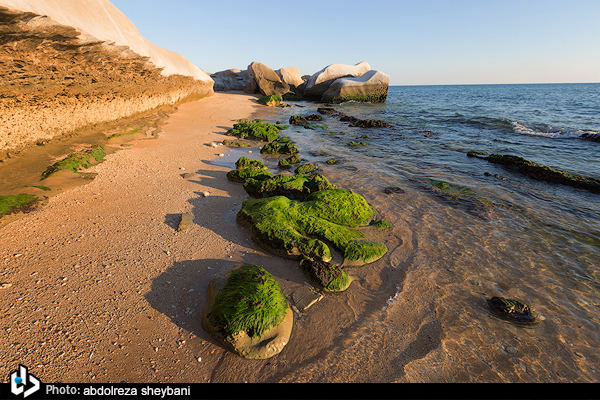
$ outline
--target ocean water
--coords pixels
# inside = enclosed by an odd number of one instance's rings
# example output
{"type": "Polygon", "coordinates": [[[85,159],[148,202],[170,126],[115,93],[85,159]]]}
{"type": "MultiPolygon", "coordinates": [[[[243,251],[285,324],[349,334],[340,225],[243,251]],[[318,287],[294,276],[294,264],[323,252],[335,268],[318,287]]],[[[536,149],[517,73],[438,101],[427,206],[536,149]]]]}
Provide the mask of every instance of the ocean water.
{"type": "MultiPolygon", "coordinates": [[[[328,130],[310,130],[293,126],[285,131],[297,144],[304,159],[317,164],[323,174],[340,187],[361,193],[394,227],[387,243],[390,252],[380,261],[348,272],[362,277],[369,285],[353,284],[343,302],[355,312],[355,319],[344,328],[344,340],[320,351],[319,356],[305,362],[303,368],[287,374],[284,380],[333,381],[344,373],[349,380],[386,381],[587,382],[600,381],[600,195],[580,189],[535,180],[479,159],[466,157],[467,150],[516,155],[569,172],[600,178],[600,144],[579,138],[583,132],[600,132],[600,84],[552,84],[538,85],[391,86],[386,104],[347,103],[333,106],[337,111],[363,119],[382,119],[394,128],[355,128],[333,116],[324,116],[328,130]],[[530,304],[545,319],[532,326],[522,326],[493,317],[484,301],[493,295],[519,299],[530,304]],[[452,184],[450,196],[435,188],[439,180],[452,184]],[[359,148],[347,145],[351,140],[367,143],[359,148]],[[331,166],[325,161],[336,158],[342,162],[331,166]]],[[[312,115],[321,104],[300,102],[272,116],[286,124],[291,114],[312,115]]]]}

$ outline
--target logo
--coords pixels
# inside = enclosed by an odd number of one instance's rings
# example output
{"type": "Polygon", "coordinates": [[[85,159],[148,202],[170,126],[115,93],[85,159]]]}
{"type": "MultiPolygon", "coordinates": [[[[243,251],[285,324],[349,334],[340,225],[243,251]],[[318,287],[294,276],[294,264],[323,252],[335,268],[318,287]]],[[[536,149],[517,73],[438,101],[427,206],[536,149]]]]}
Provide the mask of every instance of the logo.
{"type": "Polygon", "coordinates": [[[40,380],[32,374],[28,373],[27,367],[19,364],[19,370],[16,370],[11,373],[10,378],[11,392],[16,396],[23,394],[23,398],[26,398],[40,389],[40,380]],[[28,380],[33,386],[26,390],[25,389],[27,386],[28,380]]]}

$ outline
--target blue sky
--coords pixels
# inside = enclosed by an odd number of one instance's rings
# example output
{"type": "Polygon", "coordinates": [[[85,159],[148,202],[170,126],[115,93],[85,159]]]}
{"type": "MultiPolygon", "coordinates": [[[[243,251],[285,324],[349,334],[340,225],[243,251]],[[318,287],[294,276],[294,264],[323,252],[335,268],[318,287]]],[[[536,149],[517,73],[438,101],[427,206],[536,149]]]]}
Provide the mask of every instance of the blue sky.
{"type": "Polygon", "coordinates": [[[333,63],[354,64],[366,60],[373,68],[389,74],[393,85],[467,84],[542,83],[600,82],[600,0],[381,0],[359,1],[310,0],[306,1],[236,0],[111,0],[137,27],[144,37],[155,44],[181,54],[209,73],[232,68],[245,69],[252,61],[259,61],[274,69],[296,66],[302,75],[310,75],[333,63]]]}

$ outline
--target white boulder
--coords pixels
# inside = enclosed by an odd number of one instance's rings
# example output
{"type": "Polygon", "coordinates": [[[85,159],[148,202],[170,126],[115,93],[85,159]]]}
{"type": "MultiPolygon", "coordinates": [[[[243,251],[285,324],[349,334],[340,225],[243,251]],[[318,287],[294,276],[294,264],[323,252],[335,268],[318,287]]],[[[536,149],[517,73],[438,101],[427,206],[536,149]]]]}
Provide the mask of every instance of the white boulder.
{"type": "Polygon", "coordinates": [[[321,102],[326,103],[341,103],[346,101],[369,102],[377,103],[386,101],[388,93],[390,76],[380,71],[372,70],[358,77],[350,78],[340,78],[334,81],[326,92],[321,96],[321,102]]]}
{"type": "Polygon", "coordinates": [[[304,82],[301,77],[299,70],[295,67],[291,67],[287,68],[282,68],[276,71],[275,71],[282,81],[288,84],[288,85],[297,87],[304,82]]]}
{"type": "Polygon", "coordinates": [[[333,64],[328,66],[314,74],[307,80],[303,88],[304,96],[310,99],[319,100],[333,82],[339,78],[348,77],[359,77],[372,69],[368,63],[363,61],[353,66],[344,64],[333,64]]]}

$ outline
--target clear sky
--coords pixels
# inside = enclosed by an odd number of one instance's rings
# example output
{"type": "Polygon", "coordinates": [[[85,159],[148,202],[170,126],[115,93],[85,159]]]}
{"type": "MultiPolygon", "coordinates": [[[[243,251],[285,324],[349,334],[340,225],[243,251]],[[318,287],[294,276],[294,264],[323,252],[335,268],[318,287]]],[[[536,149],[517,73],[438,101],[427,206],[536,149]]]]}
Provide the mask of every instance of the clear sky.
{"type": "Polygon", "coordinates": [[[259,61],[274,69],[296,66],[302,75],[311,75],[332,63],[355,64],[365,60],[375,69],[390,74],[392,85],[467,84],[600,82],[600,0],[309,0],[305,1],[267,0],[111,0],[137,27],[143,36],[152,43],[181,54],[209,73],[235,68],[244,69],[253,61],[259,61]]]}

